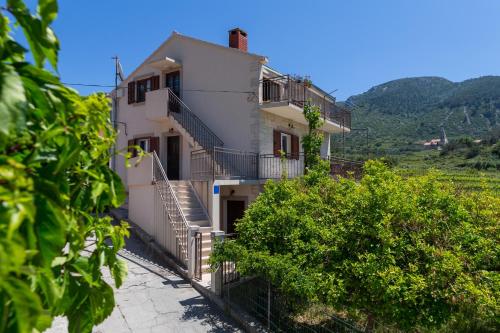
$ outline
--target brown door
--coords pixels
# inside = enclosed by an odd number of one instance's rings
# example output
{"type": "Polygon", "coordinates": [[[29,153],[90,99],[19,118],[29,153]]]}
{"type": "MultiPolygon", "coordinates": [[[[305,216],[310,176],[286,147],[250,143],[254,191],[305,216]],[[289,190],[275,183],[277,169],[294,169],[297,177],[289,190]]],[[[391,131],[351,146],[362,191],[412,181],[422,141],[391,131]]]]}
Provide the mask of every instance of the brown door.
{"type": "Polygon", "coordinates": [[[168,136],[167,139],[167,176],[169,180],[180,180],[180,136],[168,136]]]}
{"type": "Polygon", "coordinates": [[[245,208],[245,201],[241,200],[227,200],[226,207],[227,205],[227,223],[226,232],[227,234],[231,234],[236,232],[235,228],[235,224],[237,220],[243,217],[245,208]]]}

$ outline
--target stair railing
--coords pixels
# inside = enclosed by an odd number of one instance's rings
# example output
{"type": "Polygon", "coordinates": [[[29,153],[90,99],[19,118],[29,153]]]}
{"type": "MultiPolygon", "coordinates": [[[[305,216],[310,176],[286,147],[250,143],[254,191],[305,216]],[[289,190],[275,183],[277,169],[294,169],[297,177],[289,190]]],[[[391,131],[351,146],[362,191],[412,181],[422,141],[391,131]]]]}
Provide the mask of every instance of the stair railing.
{"type": "Polygon", "coordinates": [[[167,88],[168,92],[168,114],[172,116],[194,139],[197,143],[205,149],[213,149],[213,147],[223,147],[223,142],[215,133],[211,131],[209,127],[191,111],[187,105],[174,93],[171,89],[167,88]]]}
{"type": "Polygon", "coordinates": [[[181,258],[186,264],[188,259],[188,241],[189,225],[183,212],[176,196],[159,159],[155,150],[153,153],[153,181],[158,192],[159,192],[164,208],[167,213],[170,223],[175,232],[177,240],[181,250],[181,258]]]}

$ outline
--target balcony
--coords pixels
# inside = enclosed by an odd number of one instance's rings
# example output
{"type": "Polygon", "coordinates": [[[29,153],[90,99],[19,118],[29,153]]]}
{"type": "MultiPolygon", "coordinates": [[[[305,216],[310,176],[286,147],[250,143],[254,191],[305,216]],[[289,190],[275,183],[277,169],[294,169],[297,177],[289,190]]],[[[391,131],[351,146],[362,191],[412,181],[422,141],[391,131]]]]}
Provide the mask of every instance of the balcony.
{"type": "Polygon", "coordinates": [[[169,96],[168,89],[159,89],[157,90],[147,91],[145,97],[145,109],[146,119],[154,121],[160,121],[168,119],[168,108],[169,96]]]}
{"type": "MultiPolygon", "coordinates": [[[[261,154],[250,152],[245,152],[224,148],[216,147],[212,150],[208,150],[202,149],[191,152],[191,179],[196,180],[219,180],[223,179],[252,180],[265,180],[270,179],[293,178],[302,176],[304,172],[304,155],[302,154],[278,157],[273,154],[261,154]]],[[[331,175],[335,177],[340,176],[347,177],[353,175],[356,179],[361,178],[363,162],[358,162],[330,157],[331,175]]]]}
{"type": "Polygon", "coordinates": [[[332,96],[323,93],[320,89],[301,80],[295,79],[288,75],[266,78],[261,81],[261,109],[270,113],[307,125],[307,122],[303,115],[303,108],[306,102],[310,101],[312,105],[319,106],[324,122],[322,129],[330,133],[349,131],[351,124],[351,116],[350,111],[335,104],[335,100],[332,96]]]}

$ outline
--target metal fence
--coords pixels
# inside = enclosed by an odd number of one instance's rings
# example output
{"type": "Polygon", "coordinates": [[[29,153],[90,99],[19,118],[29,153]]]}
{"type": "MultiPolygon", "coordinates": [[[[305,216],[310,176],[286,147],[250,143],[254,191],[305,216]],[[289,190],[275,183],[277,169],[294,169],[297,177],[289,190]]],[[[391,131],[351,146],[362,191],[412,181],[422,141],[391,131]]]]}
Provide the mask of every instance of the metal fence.
{"type": "Polygon", "coordinates": [[[230,306],[234,306],[245,312],[257,320],[270,332],[312,333],[360,333],[364,331],[346,320],[336,316],[331,316],[326,319],[319,322],[309,323],[297,320],[294,316],[293,308],[295,300],[286,297],[275,288],[268,282],[260,278],[253,278],[245,280],[241,280],[231,283],[223,285],[224,301],[230,306]]]}
{"type": "MultiPolygon", "coordinates": [[[[223,292],[222,296],[224,297],[224,286],[226,286],[230,284],[240,280],[240,275],[238,271],[236,269],[236,265],[234,262],[230,261],[224,261],[220,263],[221,277],[221,284],[223,287],[223,292]]],[[[235,239],[238,235],[234,233],[232,234],[225,234],[224,236],[224,240],[235,239]]]]}

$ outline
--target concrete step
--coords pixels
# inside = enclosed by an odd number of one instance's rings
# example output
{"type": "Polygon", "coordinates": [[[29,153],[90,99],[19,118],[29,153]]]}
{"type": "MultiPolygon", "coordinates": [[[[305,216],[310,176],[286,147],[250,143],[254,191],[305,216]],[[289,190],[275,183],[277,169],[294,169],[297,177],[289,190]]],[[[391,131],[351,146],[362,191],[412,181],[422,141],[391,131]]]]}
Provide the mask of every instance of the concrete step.
{"type": "Polygon", "coordinates": [[[196,225],[202,227],[210,227],[210,222],[207,220],[195,220],[193,221],[189,221],[189,224],[192,225],[196,225]]]}

